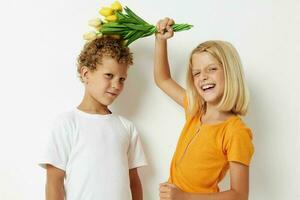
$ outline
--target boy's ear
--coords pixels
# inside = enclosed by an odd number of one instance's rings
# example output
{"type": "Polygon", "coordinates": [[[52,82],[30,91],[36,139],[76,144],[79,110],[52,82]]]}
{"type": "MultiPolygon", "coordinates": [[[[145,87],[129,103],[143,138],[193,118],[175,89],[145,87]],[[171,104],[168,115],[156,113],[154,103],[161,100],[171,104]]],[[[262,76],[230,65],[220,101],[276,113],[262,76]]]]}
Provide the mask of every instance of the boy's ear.
{"type": "Polygon", "coordinates": [[[88,78],[89,74],[88,76],[89,72],[89,68],[85,66],[83,66],[80,70],[80,74],[82,79],[84,83],[88,83],[88,78]]]}

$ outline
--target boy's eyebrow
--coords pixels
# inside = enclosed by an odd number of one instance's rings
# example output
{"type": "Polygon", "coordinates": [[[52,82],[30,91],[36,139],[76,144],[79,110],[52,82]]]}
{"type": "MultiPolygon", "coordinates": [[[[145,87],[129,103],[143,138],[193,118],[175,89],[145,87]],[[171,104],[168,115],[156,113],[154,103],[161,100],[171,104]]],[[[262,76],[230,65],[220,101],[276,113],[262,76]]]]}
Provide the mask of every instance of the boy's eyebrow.
{"type": "Polygon", "coordinates": [[[120,77],[124,78],[127,78],[129,76],[127,74],[123,76],[120,77]]]}
{"type": "MultiPolygon", "coordinates": [[[[115,75],[117,74],[109,70],[106,70],[102,72],[105,74],[111,74],[115,75]]],[[[120,75],[120,77],[125,78],[129,77],[128,76],[128,74],[124,74],[126,75],[120,75]]]]}

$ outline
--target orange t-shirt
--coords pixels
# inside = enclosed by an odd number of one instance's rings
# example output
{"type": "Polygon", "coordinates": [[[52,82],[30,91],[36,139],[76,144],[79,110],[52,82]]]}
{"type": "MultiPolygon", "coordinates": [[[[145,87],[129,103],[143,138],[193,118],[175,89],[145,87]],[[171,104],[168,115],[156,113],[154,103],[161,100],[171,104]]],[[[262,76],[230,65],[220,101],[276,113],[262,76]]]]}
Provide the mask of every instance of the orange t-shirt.
{"type": "MultiPolygon", "coordinates": [[[[234,161],[249,166],[254,150],[252,142],[252,135],[251,131],[242,120],[239,116],[230,117],[230,118],[223,122],[211,125],[205,124],[201,124],[200,119],[200,115],[190,118],[186,113],[186,122],[178,142],[171,164],[169,182],[174,184],[184,191],[194,193],[213,193],[219,191],[218,183],[223,179],[229,167],[229,161],[234,161]]],[[[186,97],[185,100],[185,110],[187,114],[187,108],[186,97]]]]}

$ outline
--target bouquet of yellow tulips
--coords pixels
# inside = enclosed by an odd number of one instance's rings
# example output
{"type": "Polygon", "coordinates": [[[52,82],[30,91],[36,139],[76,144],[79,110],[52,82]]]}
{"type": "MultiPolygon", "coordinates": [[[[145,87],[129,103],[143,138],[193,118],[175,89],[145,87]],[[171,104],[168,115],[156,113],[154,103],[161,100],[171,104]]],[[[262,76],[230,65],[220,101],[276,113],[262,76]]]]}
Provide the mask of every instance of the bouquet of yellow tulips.
{"type": "MultiPolygon", "coordinates": [[[[89,41],[94,39],[103,35],[109,35],[113,37],[120,38],[124,41],[123,45],[127,46],[136,40],[140,38],[149,36],[157,32],[157,30],[155,26],[148,23],[141,18],[137,15],[131,10],[127,7],[124,8],[125,13],[121,12],[123,11],[122,5],[116,0],[110,7],[105,7],[101,8],[99,12],[104,18],[104,20],[98,19],[94,19],[89,21],[89,25],[96,28],[96,32],[91,32],[84,35],[84,39],[89,41]]],[[[193,25],[186,24],[173,24],[172,27],[175,32],[191,29],[193,25]]]]}

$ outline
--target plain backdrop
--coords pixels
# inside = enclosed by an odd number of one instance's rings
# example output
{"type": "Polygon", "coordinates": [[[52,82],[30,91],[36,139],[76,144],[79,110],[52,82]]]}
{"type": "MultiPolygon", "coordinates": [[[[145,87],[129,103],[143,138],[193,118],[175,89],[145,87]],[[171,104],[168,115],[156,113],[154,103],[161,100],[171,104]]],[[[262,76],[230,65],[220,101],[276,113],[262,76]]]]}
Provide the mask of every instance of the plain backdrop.
{"type": "MultiPolygon", "coordinates": [[[[300,2],[295,0],[280,1],[262,0],[188,0],[184,1],[160,0],[143,1],[125,0],[120,3],[128,6],[148,22],[154,24],[161,18],[168,16],[174,18],[177,23],[191,23],[195,27],[188,31],[177,33],[169,42],[169,55],[173,78],[185,87],[185,74],[190,52],[198,43],[212,39],[227,40],[234,44],[238,50],[242,59],[246,76],[251,93],[251,105],[249,113],[245,120],[254,132],[254,142],[256,149],[251,166],[250,193],[250,200],[300,200],[299,180],[300,176],[300,122],[299,111],[300,92],[299,64],[300,50],[299,46],[300,2]]],[[[83,93],[83,87],[76,75],[76,59],[84,43],[82,34],[92,29],[87,26],[88,20],[99,16],[98,11],[102,6],[109,5],[113,1],[91,0],[53,0],[49,1],[27,0],[0,0],[0,49],[1,61],[0,92],[0,200],[39,200],[44,198],[45,171],[37,166],[38,156],[42,150],[46,135],[53,120],[59,113],[72,109],[80,103],[83,93]]],[[[183,109],[176,104],[156,87],[153,80],[153,62],[154,36],[138,40],[130,46],[134,56],[134,65],[130,69],[126,87],[111,109],[133,121],[139,130],[150,165],[139,170],[144,188],[144,200],[158,200],[158,184],[167,180],[169,171],[169,166],[184,120],[183,109]]],[[[229,188],[228,176],[220,186],[224,190],[229,188]]]]}

